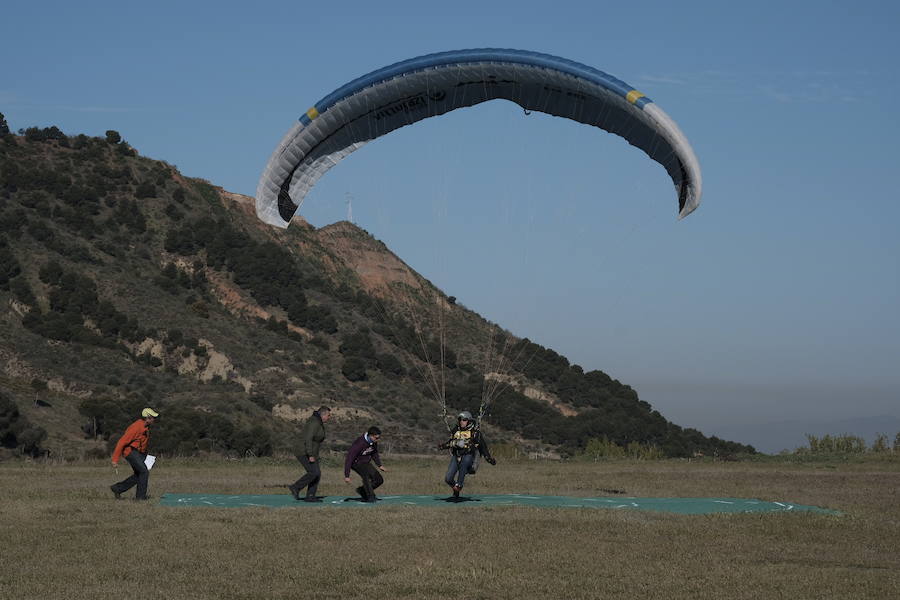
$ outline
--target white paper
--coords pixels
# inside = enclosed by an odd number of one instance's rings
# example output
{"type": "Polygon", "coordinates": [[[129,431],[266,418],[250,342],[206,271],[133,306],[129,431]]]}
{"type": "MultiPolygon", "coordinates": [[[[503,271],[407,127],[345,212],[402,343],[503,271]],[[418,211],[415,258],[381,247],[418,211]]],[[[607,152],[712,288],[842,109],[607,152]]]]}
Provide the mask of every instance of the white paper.
{"type": "Polygon", "coordinates": [[[147,454],[145,458],[145,464],[148,470],[152,468],[155,462],[156,458],[155,456],[147,454]]]}

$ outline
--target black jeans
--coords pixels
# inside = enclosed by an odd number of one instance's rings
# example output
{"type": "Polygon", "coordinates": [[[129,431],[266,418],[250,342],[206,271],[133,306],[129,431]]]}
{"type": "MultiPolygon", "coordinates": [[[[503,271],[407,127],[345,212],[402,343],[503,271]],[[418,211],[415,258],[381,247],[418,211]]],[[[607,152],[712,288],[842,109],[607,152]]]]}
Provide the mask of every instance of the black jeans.
{"type": "Polygon", "coordinates": [[[306,497],[315,497],[317,488],[321,478],[321,472],[318,459],[314,462],[310,461],[308,456],[296,456],[306,471],[304,475],[293,484],[293,487],[299,491],[308,486],[306,497]]]}
{"type": "Polygon", "coordinates": [[[125,458],[133,470],[133,474],[125,480],[117,483],[112,486],[115,492],[120,494],[126,492],[137,484],[136,499],[142,500],[147,499],[147,495],[149,476],[149,471],[145,463],[146,454],[141,453],[133,449],[125,458]]]}
{"type": "Polygon", "coordinates": [[[374,498],[374,490],[378,488],[384,481],[379,471],[372,462],[352,465],[352,469],[360,475],[362,479],[362,487],[365,493],[365,499],[370,500],[374,498]]]}

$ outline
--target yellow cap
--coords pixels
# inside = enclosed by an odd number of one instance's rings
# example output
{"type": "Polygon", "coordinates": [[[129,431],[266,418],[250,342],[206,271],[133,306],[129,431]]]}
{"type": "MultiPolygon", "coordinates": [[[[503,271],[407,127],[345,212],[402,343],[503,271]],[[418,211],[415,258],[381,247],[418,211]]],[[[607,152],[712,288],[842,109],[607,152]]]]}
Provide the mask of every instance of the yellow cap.
{"type": "Polygon", "coordinates": [[[150,408],[144,408],[141,413],[141,417],[145,418],[149,416],[155,418],[159,416],[157,412],[150,408]]]}

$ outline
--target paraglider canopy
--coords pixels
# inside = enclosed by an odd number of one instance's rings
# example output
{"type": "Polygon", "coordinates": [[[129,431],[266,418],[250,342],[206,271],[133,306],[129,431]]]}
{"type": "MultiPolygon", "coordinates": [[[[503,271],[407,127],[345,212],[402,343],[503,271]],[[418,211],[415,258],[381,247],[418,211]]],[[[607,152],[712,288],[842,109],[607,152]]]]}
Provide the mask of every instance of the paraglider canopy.
{"type": "Polygon", "coordinates": [[[629,85],[597,69],[563,58],[527,51],[504,49],[474,49],[437,53],[410,59],[379,69],[343,85],[308,109],[285,135],[271,157],[258,184],[256,200],[257,216],[271,225],[286,227],[317,180],[335,164],[368,141],[420,120],[495,99],[509,100],[529,111],[537,111],[574,120],[619,135],[667,169],[676,189],[680,219],[698,207],[702,190],[700,167],[692,148],[674,121],[647,97],[629,85]]]}

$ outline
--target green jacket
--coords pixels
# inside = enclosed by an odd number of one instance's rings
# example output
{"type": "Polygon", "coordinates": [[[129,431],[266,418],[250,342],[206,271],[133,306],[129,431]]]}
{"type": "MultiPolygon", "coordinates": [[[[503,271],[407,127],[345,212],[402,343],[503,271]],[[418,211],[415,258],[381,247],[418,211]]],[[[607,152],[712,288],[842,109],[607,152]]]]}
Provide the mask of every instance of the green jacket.
{"type": "Polygon", "coordinates": [[[301,456],[312,456],[318,458],[321,445],[326,436],[325,427],[317,410],[308,419],[303,429],[302,438],[302,444],[298,444],[297,454],[301,456]]]}

